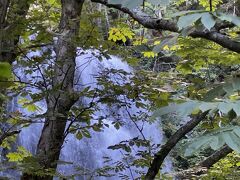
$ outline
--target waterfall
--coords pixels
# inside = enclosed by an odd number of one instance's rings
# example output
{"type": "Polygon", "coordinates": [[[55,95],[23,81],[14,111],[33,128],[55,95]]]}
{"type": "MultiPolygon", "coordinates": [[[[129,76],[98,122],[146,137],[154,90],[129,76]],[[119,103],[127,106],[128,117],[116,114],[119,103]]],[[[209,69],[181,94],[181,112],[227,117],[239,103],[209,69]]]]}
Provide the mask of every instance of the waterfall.
{"type": "MultiPolygon", "coordinates": [[[[109,156],[115,161],[121,161],[122,153],[121,151],[108,149],[109,146],[119,143],[119,142],[128,140],[141,135],[136,127],[129,118],[125,110],[125,109],[113,106],[110,107],[104,104],[99,104],[99,109],[92,115],[93,117],[106,116],[110,117],[110,115],[113,111],[116,113],[125,121],[126,125],[117,129],[113,125],[114,117],[102,120],[107,124],[109,124],[109,128],[105,128],[100,132],[90,131],[92,138],[84,138],[80,140],[76,139],[75,135],[69,134],[64,142],[60,157],[60,161],[67,162],[73,162],[68,164],[58,164],[58,171],[65,175],[70,175],[78,172],[75,168],[79,166],[93,171],[97,168],[100,168],[104,166],[104,161],[103,157],[109,156]]],[[[93,55],[92,50],[82,52],[80,49],[76,61],[75,89],[80,91],[90,85],[93,90],[97,85],[97,75],[107,69],[111,69],[122,70],[129,73],[129,77],[133,76],[134,70],[125,62],[115,56],[110,56],[110,59],[103,58],[100,61],[97,56],[98,52],[93,55]]],[[[23,146],[32,153],[35,153],[37,144],[44,123],[34,123],[28,127],[23,128],[19,136],[19,144],[23,146]]],[[[160,124],[160,122],[150,124],[146,123],[143,127],[143,133],[146,137],[146,139],[150,139],[157,144],[162,143],[163,136],[160,124]]],[[[168,172],[172,170],[171,161],[167,158],[163,171],[168,172]]],[[[131,102],[130,113],[134,114],[138,113],[141,109],[136,107],[135,103],[131,102]]],[[[41,113],[46,112],[46,103],[43,101],[36,104],[41,107],[41,113]]],[[[81,104],[83,103],[88,104],[90,100],[89,98],[83,98],[77,103],[81,104]]],[[[26,114],[26,116],[32,115],[28,111],[22,108],[18,105],[19,110],[26,114]]],[[[79,175],[76,179],[87,179],[88,176],[83,176],[79,175]]],[[[39,55],[37,52],[28,54],[29,57],[39,55]]],[[[107,179],[118,179],[117,175],[116,177],[108,177],[107,179]]],[[[123,172],[129,175],[130,173],[128,169],[123,172]]],[[[96,177],[96,179],[105,179],[104,177],[96,177]]],[[[121,83],[125,83],[124,81],[118,80],[121,83]]],[[[114,74],[111,80],[114,81],[114,74]]],[[[32,78],[27,76],[24,78],[32,78]]],[[[126,78],[128,82],[130,78],[126,78]]],[[[33,89],[32,89],[32,91],[38,91],[33,89]]],[[[21,71],[17,72],[21,74],[21,71]]]]}

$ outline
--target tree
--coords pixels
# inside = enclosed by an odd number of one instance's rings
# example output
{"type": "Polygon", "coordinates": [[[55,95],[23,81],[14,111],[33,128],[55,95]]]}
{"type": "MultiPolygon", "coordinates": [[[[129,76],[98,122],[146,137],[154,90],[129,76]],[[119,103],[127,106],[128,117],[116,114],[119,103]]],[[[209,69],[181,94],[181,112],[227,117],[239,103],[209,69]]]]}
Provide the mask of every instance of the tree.
{"type": "MultiPolygon", "coordinates": [[[[160,36],[161,44],[148,43],[144,45],[145,31],[139,36],[141,45],[145,46],[144,56],[154,57],[162,51],[173,52],[182,57],[194,61],[180,61],[177,68],[181,73],[182,78],[181,82],[187,82],[193,90],[187,90],[188,95],[184,94],[186,103],[180,104],[177,110],[173,108],[174,111],[183,111],[184,106],[190,109],[186,114],[194,114],[194,110],[198,110],[190,121],[176,131],[154,156],[144,179],[154,179],[158,173],[163,161],[169,153],[183,137],[204,120],[214,118],[221,120],[222,116],[216,113],[221,112],[226,115],[234,114],[229,124],[239,116],[239,111],[236,106],[238,101],[230,102],[229,97],[238,91],[238,79],[234,77],[232,81],[209,88],[208,85],[211,79],[211,74],[208,70],[209,79],[200,80],[194,84],[195,77],[202,76],[204,67],[209,67],[216,71],[217,66],[234,66],[240,62],[237,62],[240,45],[238,38],[238,28],[240,21],[238,17],[217,11],[218,10],[227,10],[220,6],[221,1],[212,1],[200,0],[195,11],[182,11],[182,7],[189,8],[184,0],[179,3],[166,1],[133,1],[127,0],[122,3],[121,1],[94,0],[84,2],[83,0],[61,0],[61,2],[48,0],[31,1],[21,0],[0,0],[0,45],[0,71],[9,72],[10,65],[18,58],[21,64],[21,57],[27,58],[26,52],[30,50],[49,46],[53,46],[54,56],[47,52],[40,58],[34,57],[28,60],[27,67],[32,68],[29,73],[35,69],[41,73],[42,81],[28,83],[20,81],[14,82],[37,86],[45,93],[32,95],[33,102],[22,102],[27,106],[34,106],[34,101],[44,99],[47,105],[43,130],[37,147],[36,160],[43,169],[51,169],[55,171],[65,136],[65,132],[71,111],[81,95],[74,90],[74,77],[76,66],[75,62],[77,47],[86,49],[94,45],[102,50],[108,49],[109,53],[114,52],[114,48],[108,48],[113,46],[122,49],[112,42],[104,41],[106,31],[99,35],[94,28],[89,33],[89,27],[94,27],[94,20],[99,26],[103,22],[99,20],[103,16],[89,18],[93,25],[87,23],[87,8],[94,2],[122,12],[124,16],[129,15],[139,25],[133,23],[132,29],[124,23],[109,29],[109,40],[125,42],[133,37],[136,26],[141,25],[145,28],[158,31],[157,35],[160,36]],[[170,20],[163,17],[156,17],[154,7],[170,6],[169,10],[178,11],[170,20]],[[55,60],[44,68],[44,58],[51,59],[53,56],[55,60]],[[190,48],[195,44],[198,49],[202,50],[203,54],[198,54],[190,48]],[[221,60],[217,62],[220,56],[227,58],[231,58],[231,62],[227,63],[221,60]],[[37,35],[34,41],[29,40],[29,35],[37,35]],[[196,87],[198,82],[204,83],[204,87],[196,87]],[[221,97],[221,102],[216,101],[215,97],[221,97]],[[194,74],[193,80],[186,74],[194,74]],[[93,33],[99,37],[91,39],[93,33]],[[222,51],[221,55],[216,55],[216,51],[222,51]],[[166,38],[161,38],[165,32],[166,38]],[[211,48],[206,50],[204,45],[211,48]],[[148,12],[147,8],[154,11],[148,12]],[[24,43],[19,42],[23,39],[24,43]],[[54,37],[57,41],[53,42],[54,37]],[[189,47],[188,51],[184,52],[189,47]]],[[[234,134],[224,136],[224,141],[216,145],[210,144],[216,151],[221,146],[225,147],[225,143],[232,149],[240,152],[236,139],[239,135],[238,127],[222,128],[216,134],[214,129],[208,137],[211,141],[207,141],[205,136],[201,138],[202,145],[208,144],[222,135],[223,130],[234,134]],[[227,141],[230,135],[231,142],[227,141]]],[[[142,92],[149,90],[148,97],[157,108],[170,101],[175,102],[180,101],[169,93],[164,92],[154,89],[150,90],[153,86],[154,82],[147,88],[138,84],[142,92]],[[156,106],[159,95],[162,104],[156,106]],[[157,97],[152,99],[153,94],[157,97]]],[[[52,179],[53,174],[31,174],[27,172],[23,174],[22,179],[52,179]]],[[[166,107],[157,110],[156,115],[159,111],[161,116],[173,112],[166,107]]],[[[0,78],[4,82],[13,82],[10,75],[4,76],[5,72],[0,78]]],[[[17,87],[16,93],[22,93],[25,87],[17,87]]],[[[190,144],[188,150],[197,149],[196,145],[190,144]]],[[[1,93],[7,96],[8,90],[4,89],[1,93]]],[[[162,16],[167,16],[168,11],[163,10],[162,16]]],[[[108,14],[105,13],[105,20],[109,23],[108,14]]],[[[236,1],[235,9],[239,7],[236,1]]],[[[224,72],[231,71],[225,68],[224,72]]],[[[231,152],[228,148],[226,154],[231,152]]],[[[180,84],[179,88],[185,89],[180,84]]],[[[84,107],[80,113],[86,110],[84,107]]],[[[7,133],[2,137],[8,137],[7,133]]],[[[210,167],[212,163],[206,165],[210,167]]]]}

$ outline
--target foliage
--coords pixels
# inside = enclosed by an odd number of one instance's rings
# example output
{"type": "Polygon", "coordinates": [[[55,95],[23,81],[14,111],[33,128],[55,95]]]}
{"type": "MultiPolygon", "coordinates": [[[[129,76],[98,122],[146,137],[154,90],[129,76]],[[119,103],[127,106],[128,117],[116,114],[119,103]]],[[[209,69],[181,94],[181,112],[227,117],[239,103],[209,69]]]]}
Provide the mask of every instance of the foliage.
{"type": "Polygon", "coordinates": [[[235,127],[230,127],[222,128],[216,131],[214,131],[208,134],[191,140],[193,141],[190,143],[189,144],[186,149],[185,156],[189,156],[198,151],[203,147],[205,147],[210,146],[213,150],[217,150],[223,146],[225,144],[226,144],[231,148],[237,152],[239,153],[240,151],[240,147],[238,143],[239,135],[239,130],[240,130],[238,126],[233,126],[235,127]]]}
{"type": "Polygon", "coordinates": [[[20,146],[18,147],[16,152],[9,153],[7,154],[7,158],[9,158],[9,161],[12,162],[19,162],[23,161],[24,158],[31,156],[31,153],[27,151],[24,147],[20,146]]]}
{"type": "Polygon", "coordinates": [[[221,13],[213,12],[215,13],[207,12],[198,12],[198,10],[195,14],[194,11],[189,11],[191,12],[181,12],[181,14],[175,14],[181,17],[178,20],[178,27],[181,29],[185,28],[190,26],[196,22],[200,19],[201,19],[201,23],[209,30],[216,24],[217,20],[218,19],[228,21],[233,23],[237,25],[238,27],[240,24],[240,18],[232,15],[228,15],[221,13]]]}
{"type": "Polygon", "coordinates": [[[11,67],[9,63],[5,62],[1,62],[0,65],[0,73],[1,71],[0,77],[1,79],[6,78],[12,77],[11,76],[11,67]]]}
{"type": "Polygon", "coordinates": [[[113,40],[114,42],[118,41],[122,41],[124,44],[127,40],[127,38],[130,39],[132,39],[134,35],[134,33],[127,27],[121,27],[119,28],[111,28],[109,31],[109,36],[108,40],[113,40]]]}
{"type": "MultiPolygon", "coordinates": [[[[85,2],[81,18],[79,35],[70,42],[73,47],[79,47],[77,54],[84,54],[84,50],[89,49],[93,50],[92,55],[102,60],[113,54],[120,56],[130,64],[134,64],[134,73],[128,73],[122,70],[108,69],[97,75],[96,87],[86,87],[70,93],[62,91],[62,84],[52,84],[53,80],[57,78],[54,72],[55,61],[58,56],[54,52],[58,38],[61,38],[61,31],[58,27],[61,16],[61,2],[57,0],[37,0],[32,2],[27,16],[19,22],[15,32],[11,33],[8,38],[20,32],[20,42],[16,47],[16,59],[12,67],[8,62],[0,62],[0,99],[1,105],[18,97],[17,104],[31,113],[26,116],[25,110],[12,110],[8,113],[2,107],[0,116],[2,124],[7,124],[1,130],[1,137],[7,130],[26,128],[32,123],[37,123],[48,114],[36,104],[40,102],[49,103],[49,96],[59,92],[71,98],[76,96],[79,101],[62,114],[69,122],[64,136],[71,133],[79,140],[86,138],[92,138],[93,133],[103,133],[106,128],[113,126],[118,130],[133,125],[138,131],[136,137],[115,143],[107,148],[121,153],[120,160],[115,161],[109,157],[104,157],[105,166],[94,170],[83,169],[79,167],[78,172],[94,177],[104,176],[109,177],[117,175],[120,179],[129,179],[126,170],[133,171],[139,179],[143,177],[160,145],[145,137],[142,130],[146,124],[160,125],[158,120],[160,116],[164,123],[169,115],[174,120],[168,123],[167,129],[172,134],[180,126],[182,119],[191,118],[201,112],[210,111],[206,118],[186,139],[185,156],[191,155],[209,146],[215,151],[225,144],[240,153],[239,106],[240,92],[239,63],[239,54],[228,50],[215,43],[202,39],[188,37],[197,27],[206,31],[215,31],[215,25],[221,23],[225,25],[231,24],[234,28],[224,28],[219,32],[239,42],[239,31],[240,21],[239,17],[226,12],[221,6],[226,2],[219,0],[212,0],[212,8],[208,0],[190,1],[182,0],[178,1],[162,0],[123,0],[107,0],[112,4],[119,4],[132,10],[143,10],[147,17],[151,15],[155,18],[171,19],[177,23],[180,33],[165,32],[146,29],[125,15],[117,12],[117,19],[113,9],[105,11],[89,1],[85,2]],[[127,115],[120,118],[118,113],[111,115],[100,115],[96,117],[96,112],[100,111],[103,105],[125,111],[127,115]],[[151,71],[158,62],[167,64],[172,63],[176,65],[163,72],[151,71]],[[131,103],[140,110],[134,114],[129,113],[131,103]],[[178,61],[169,62],[172,56],[178,56],[178,61]],[[86,98],[92,102],[84,104],[80,101],[86,98]],[[16,72],[24,69],[22,78],[16,72]],[[198,4],[191,11],[188,5],[198,4]],[[99,50],[100,54],[94,53],[95,49],[99,50]],[[107,123],[106,119],[115,119],[107,123]],[[35,55],[30,56],[29,51],[35,55]],[[148,71],[142,70],[147,67],[148,71]]],[[[30,154],[27,150],[20,146],[16,152],[9,152],[6,156],[9,162],[17,163],[16,169],[30,174],[62,176],[53,169],[43,169],[36,158],[30,154]]],[[[221,173],[223,177],[229,177],[232,170],[238,175],[239,162],[235,162],[233,158],[239,158],[235,152],[218,163],[209,171],[208,177],[220,178],[217,174],[221,173]]],[[[12,143],[16,143],[16,134],[3,140],[1,147],[12,150],[12,143]]]]}
{"type": "MultiPolygon", "coordinates": [[[[199,4],[205,8],[206,10],[210,10],[210,8],[209,1],[205,0],[199,0],[199,4]]],[[[223,2],[221,1],[223,0],[212,0],[212,10],[215,10],[217,8],[217,4],[218,5],[223,2]]]]}
{"type": "Polygon", "coordinates": [[[209,179],[213,179],[213,178],[221,180],[228,179],[237,179],[239,176],[240,171],[239,173],[240,158],[238,153],[234,152],[229,154],[224,158],[220,160],[220,161],[213,165],[212,169],[211,167],[207,174],[202,177],[201,179],[205,180],[209,179]]]}

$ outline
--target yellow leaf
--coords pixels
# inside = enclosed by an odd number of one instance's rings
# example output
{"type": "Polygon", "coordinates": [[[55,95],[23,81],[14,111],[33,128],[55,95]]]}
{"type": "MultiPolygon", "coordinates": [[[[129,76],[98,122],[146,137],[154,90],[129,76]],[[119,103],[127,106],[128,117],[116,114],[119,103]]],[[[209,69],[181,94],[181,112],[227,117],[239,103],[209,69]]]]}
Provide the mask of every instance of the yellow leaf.
{"type": "Polygon", "coordinates": [[[9,153],[6,155],[10,162],[18,162],[22,161],[25,157],[32,156],[30,152],[25,149],[24,147],[20,146],[17,148],[17,152],[13,152],[9,153]]]}
{"type": "Polygon", "coordinates": [[[145,57],[149,57],[147,58],[154,57],[157,55],[157,54],[152,51],[145,51],[147,52],[142,52],[144,56],[145,57]]]}
{"type": "Polygon", "coordinates": [[[163,48],[163,50],[170,50],[168,46],[169,45],[165,45],[163,48]]]}
{"type": "Polygon", "coordinates": [[[160,41],[154,41],[154,45],[159,45],[160,43],[160,41]]]}

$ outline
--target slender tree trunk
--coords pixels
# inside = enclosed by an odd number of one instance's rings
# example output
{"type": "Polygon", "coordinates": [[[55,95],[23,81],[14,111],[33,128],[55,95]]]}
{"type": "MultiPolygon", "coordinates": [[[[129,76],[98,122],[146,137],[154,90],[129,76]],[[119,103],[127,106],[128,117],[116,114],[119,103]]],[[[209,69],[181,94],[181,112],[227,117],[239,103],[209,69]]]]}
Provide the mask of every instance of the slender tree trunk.
{"type": "Polygon", "coordinates": [[[16,56],[16,45],[18,44],[20,35],[24,26],[21,25],[24,24],[24,23],[30,4],[29,0],[0,0],[0,62],[9,62],[10,64],[15,60],[16,56]]]}
{"type": "Polygon", "coordinates": [[[183,137],[194,128],[205,118],[208,113],[208,111],[207,111],[195,117],[190,121],[183,126],[174,133],[169,139],[161,148],[161,150],[156,153],[152,162],[144,179],[147,180],[153,180],[156,176],[159,171],[162,164],[164,160],[167,156],[169,153],[175,146],[179,141],[183,137]]]}
{"type": "MultiPolygon", "coordinates": [[[[60,25],[59,27],[61,36],[58,36],[58,40],[55,48],[56,56],[56,62],[54,70],[53,87],[56,91],[48,96],[47,101],[47,115],[40,139],[37,148],[37,156],[40,164],[43,168],[47,169],[49,168],[56,169],[60,153],[64,140],[64,131],[66,126],[67,120],[67,115],[71,107],[75,102],[74,98],[72,98],[73,90],[73,86],[75,67],[76,50],[76,46],[75,42],[79,32],[81,11],[84,0],[61,0],[62,6],[62,12],[60,25]]],[[[40,177],[24,174],[21,178],[25,180],[32,179],[40,179],[49,180],[54,178],[50,176],[40,177]]]]}
{"type": "MultiPolygon", "coordinates": [[[[22,33],[22,29],[18,27],[20,23],[23,28],[23,23],[21,23],[25,21],[25,17],[27,14],[29,7],[30,4],[27,2],[30,0],[0,0],[0,63],[5,62],[9,63],[10,64],[15,60],[16,56],[16,46],[19,42],[19,38],[21,33],[22,33]]],[[[7,109],[6,110],[7,103],[5,99],[1,99],[0,101],[0,105],[1,109],[0,111],[2,120],[1,123],[0,127],[1,131],[0,136],[0,144],[2,144],[5,139],[9,137],[19,133],[21,131],[11,131],[7,128],[13,128],[4,120],[6,119],[7,109]]],[[[4,95],[4,97],[7,93],[7,90],[4,88],[0,88],[0,94],[4,95]]],[[[2,156],[5,156],[5,153],[2,153],[2,156]]],[[[1,78],[1,80],[6,80],[2,78],[1,78]]]]}
{"type": "Polygon", "coordinates": [[[6,26],[7,13],[9,6],[9,2],[10,4],[9,0],[0,0],[0,62],[3,62],[5,58],[4,57],[4,50],[3,48],[5,43],[4,42],[4,36],[5,34],[4,29],[6,26]]]}

